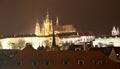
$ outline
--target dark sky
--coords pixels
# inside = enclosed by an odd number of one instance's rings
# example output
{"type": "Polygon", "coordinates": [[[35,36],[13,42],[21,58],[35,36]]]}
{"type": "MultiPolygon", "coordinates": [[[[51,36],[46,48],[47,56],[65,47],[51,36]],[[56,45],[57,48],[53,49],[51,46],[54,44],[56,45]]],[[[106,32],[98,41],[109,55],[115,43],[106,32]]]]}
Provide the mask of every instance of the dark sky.
{"type": "Polygon", "coordinates": [[[112,33],[111,32],[111,28],[112,30],[113,25],[120,27],[120,0],[0,0],[0,35],[4,35],[19,34],[25,34],[34,33],[35,23],[37,15],[39,18],[40,23],[42,24],[42,22],[46,15],[47,10],[48,8],[51,19],[53,19],[53,22],[55,22],[55,19],[57,15],[59,18],[59,22],[61,25],[66,24],[73,24],[76,29],[81,32],[94,32],[92,33],[103,35],[112,33]]]}

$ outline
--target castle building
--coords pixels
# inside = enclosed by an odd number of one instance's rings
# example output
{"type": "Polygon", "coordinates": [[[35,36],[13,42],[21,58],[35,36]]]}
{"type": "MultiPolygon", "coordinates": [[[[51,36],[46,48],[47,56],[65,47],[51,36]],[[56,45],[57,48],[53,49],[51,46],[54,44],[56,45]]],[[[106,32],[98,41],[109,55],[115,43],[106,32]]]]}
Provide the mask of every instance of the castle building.
{"type": "Polygon", "coordinates": [[[94,36],[73,36],[75,35],[73,34],[78,35],[74,33],[78,33],[77,32],[73,25],[61,25],[59,24],[59,20],[57,16],[56,21],[52,21],[49,17],[49,13],[47,12],[46,18],[44,19],[42,24],[39,23],[39,19],[37,17],[36,22],[35,30],[34,34],[20,35],[13,35],[0,37],[0,48],[3,49],[18,49],[22,50],[25,46],[23,46],[27,43],[33,44],[32,45],[34,49],[37,49],[39,47],[43,46],[46,47],[47,45],[51,47],[52,45],[52,40],[53,40],[52,36],[53,32],[53,28],[54,28],[55,38],[54,38],[56,42],[56,45],[62,46],[64,42],[65,43],[69,43],[74,42],[74,44],[80,44],[84,42],[89,42],[93,40],[94,38],[94,36]],[[53,22],[57,22],[55,23],[53,25],[53,22]]]}
{"type": "Polygon", "coordinates": [[[117,27],[117,35],[120,35],[119,32],[119,27],[117,27]]]}
{"type": "Polygon", "coordinates": [[[114,25],[112,31],[112,36],[116,36],[119,35],[119,27],[116,28],[114,25]]]}

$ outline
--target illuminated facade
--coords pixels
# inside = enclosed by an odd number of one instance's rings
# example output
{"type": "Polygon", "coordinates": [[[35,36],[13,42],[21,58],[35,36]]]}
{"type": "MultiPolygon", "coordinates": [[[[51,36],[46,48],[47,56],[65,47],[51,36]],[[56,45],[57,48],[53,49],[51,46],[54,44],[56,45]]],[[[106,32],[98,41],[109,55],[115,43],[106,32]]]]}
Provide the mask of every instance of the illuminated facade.
{"type": "Polygon", "coordinates": [[[76,29],[72,26],[74,25],[64,25],[58,26],[59,25],[55,26],[55,32],[58,33],[67,33],[70,32],[68,33],[76,32],[76,29]]]}
{"type": "MultiPolygon", "coordinates": [[[[33,48],[36,49],[40,46],[45,46],[43,47],[50,46],[51,48],[52,44],[52,36],[29,36],[19,37],[15,36],[17,37],[4,38],[0,39],[0,48],[3,49],[23,49],[24,48],[26,43],[28,43],[32,44],[33,48]]],[[[67,43],[70,44],[72,43],[76,45],[81,45],[85,42],[89,42],[94,40],[96,38],[93,36],[71,36],[69,37],[65,37],[59,38],[61,37],[55,37],[56,41],[56,45],[59,45],[60,46],[67,43]]]]}
{"type": "Polygon", "coordinates": [[[40,31],[40,27],[39,22],[37,17],[35,29],[35,35],[40,36],[41,35],[40,31]]]}
{"type": "Polygon", "coordinates": [[[119,31],[119,27],[115,28],[115,27],[114,25],[111,33],[112,36],[106,37],[107,36],[101,37],[99,37],[94,40],[96,41],[93,41],[93,46],[96,47],[108,47],[109,46],[120,47],[120,39],[119,34],[120,36],[119,31]]]}
{"type": "Polygon", "coordinates": [[[96,38],[94,42],[93,40],[93,46],[96,47],[110,47],[108,46],[120,47],[120,37],[104,37],[102,38],[98,37],[100,38],[96,38]]]}
{"type": "Polygon", "coordinates": [[[53,26],[52,20],[49,19],[49,15],[47,11],[46,19],[44,21],[44,32],[45,30],[44,34],[47,35],[52,34],[52,29],[53,31],[52,27],[53,28],[52,24],[53,26]]]}
{"type": "Polygon", "coordinates": [[[74,36],[70,37],[67,37],[61,38],[62,44],[69,43],[71,43],[77,45],[83,45],[83,43],[88,42],[90,42],[94,40],[95,38],[95,36],[74,36]]]}
{"type": "Polygon", "coordinates": [[[38,18],[36,22],[35,33],[36,36],[41,36],[39,35],[46,36],[52,34],[53,26],[52,20],[49,19],[49,13],[47,12],[46,18],[47,19],[43,20],[43,25],[41,29],[39,23],[38,18]]]}
{"type": "Polygon", "coordinates": [[[26,36],[22,37],[18,37],[6,38],[0,39],[1,44],[0,44],[2,47],[2,49],[23,49],[26,43],[29,43],[33,45],[33,48],[37,49],[39,46],[46,46],[46,43],[50,45],[51,46],[50,42],[51,43],[52,42],[52,38],[50,37],[37,37],[33,36],[27,37],[29,36],[26,36]]]}

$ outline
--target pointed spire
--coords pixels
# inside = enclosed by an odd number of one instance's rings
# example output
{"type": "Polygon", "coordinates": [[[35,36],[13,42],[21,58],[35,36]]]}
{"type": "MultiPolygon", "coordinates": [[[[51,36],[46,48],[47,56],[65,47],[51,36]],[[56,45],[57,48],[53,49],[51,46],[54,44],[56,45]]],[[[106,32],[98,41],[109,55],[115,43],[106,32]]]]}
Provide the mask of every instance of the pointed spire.
{"type": "Polygon", "coordinates": [[[56,26],[59,26],[59,21],[57,16],[56,21],[56,26]]]}
{"type": "Polygon", "coordinates": [[[117,35],[119,35],[119,27],[117,27],[117,35]]]}
{"type": "Polygon", "coordinates": [[[36,19],[36,23],[39,23],[39,20],[37,15],[36,19]]]}
{"type": "Polygon", "coordinates": [[[113,26],[113,31],[116,30],[115,26],[113,26]]]}
{"type": "Polygon", "coordinates": [[[112,31],[112,36],[115,36],[119,34],[117,34],[117,30],[114,25],[112,31]]]}
{"type": "Polygon", "coordinates": [[[35,31],[35,35],[40,36],[40,27],[38,17],[36,17],[36,22],[35,31]]]}
{"type": "Polygon", "coordinates": [[[49,19],[49,12],[47,8],[47,12],[46,19],[50,20],[49,19]]]}

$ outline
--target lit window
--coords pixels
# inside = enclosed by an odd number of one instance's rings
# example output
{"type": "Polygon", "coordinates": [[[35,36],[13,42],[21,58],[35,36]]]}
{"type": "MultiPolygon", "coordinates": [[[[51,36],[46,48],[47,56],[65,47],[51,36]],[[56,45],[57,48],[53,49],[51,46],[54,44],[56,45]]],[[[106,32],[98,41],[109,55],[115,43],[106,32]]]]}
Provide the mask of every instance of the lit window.
{"type": "Polygon", "coordinates": [[[20,60],[15,63],[19,66],[22,64],[22,61],[20,60]]]}
{"type": "Polygon", "coordinates": [[[32,61],[32,65],[36,66],[37,65],[37,61],[33,60],[35,61],[32,61]]]}
{"type": "Polygon", "coordinates": [[[50,61],[49,60],[45,60],[44,63],[44,64],[48,66],[50,63],[50,61]]]}
{"type": "Polygon", "coordinates": [[[78,60],[78,64],[82,65],[83,63],[84,65],[84,60],[78,60]]]}

